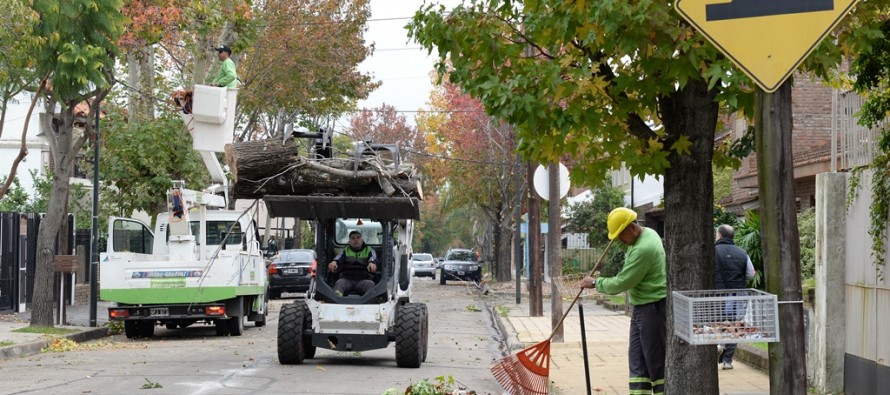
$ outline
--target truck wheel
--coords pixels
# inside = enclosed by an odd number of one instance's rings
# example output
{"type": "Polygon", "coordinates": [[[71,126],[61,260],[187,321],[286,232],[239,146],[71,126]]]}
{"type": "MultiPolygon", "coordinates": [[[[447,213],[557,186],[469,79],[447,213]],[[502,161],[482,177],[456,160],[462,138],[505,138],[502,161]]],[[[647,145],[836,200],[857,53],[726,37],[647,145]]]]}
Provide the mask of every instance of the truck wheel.
{"type": "Polygon", "coordinates": [[[277,341],[277,351],[280,364],[302,364],[305,357],[304,340],[302,335],[304,324],[303,309],[299,305],[292,304],[282,306],[280,311],[279,318],[277,341]]]}
{"type": "Polygon", "coordinates": [[[138,330],[137,321],[124,321],[124,331],[127,338],[130,339],[138,337],[138,330]]]}
{"type": "Polygon", "coordinates": [[[232,336],[242,336],[244,329],[244,316],[234,316],[228,319],[228,324],[229,334],[232,336]]]}
{"type": "Polygon", "coordinates": [[[399,367],[412,368],[416,368],[420,367],[423,357],[423,312],[422,307],[418,304],[409,303],[398,308],[396,319],[395,329],[396,333],[395,338],[396,362],[399,367]]]}
{"type": "Polygon", "coordinates": [[[304,359],[311,359],[315,357],[316,351],[316,346],[313,346],[311,336],[307,336],[305,335],[312,326],[312,316],[308,306],[304,303],[300,303],[302,304],[298,304],[303,312],[302,316],[303,318],[303,334],[302,338],[304,359]]]}
{"type": "Polygon", "coordinates": [[[139,322],[138,329],[138,333],[139,337],[145,338],[149,338],[153,337],[155,325],[154,321],[143,321],[139,322]]]}
{"type": "Polygon", "coordinates": [[[420,304],[423,316],[422,321],[422,341],[423,345],[422,354],[422,362],[425,362],[427,357],[428,351],[428,334],[429,336],[428,327],[428,317],[429,319],[428,309],[426,304],[420,304]]]}
{"type": "Polygon", "coordinates": [[[228,320],[216,319],[214,322],[216,334],[218,336],[226,336],[230,333],[229,332],[228,320]]]}

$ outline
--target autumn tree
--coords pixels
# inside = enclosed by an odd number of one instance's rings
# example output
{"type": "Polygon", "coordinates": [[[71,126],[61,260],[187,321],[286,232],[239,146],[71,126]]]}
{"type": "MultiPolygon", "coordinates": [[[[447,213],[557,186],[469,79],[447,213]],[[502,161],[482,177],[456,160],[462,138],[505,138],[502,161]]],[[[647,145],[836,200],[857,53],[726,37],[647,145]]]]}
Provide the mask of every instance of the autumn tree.
{"type": "Polygon", "coordinates": [[[383,144],[399,144],[401,160],[413,163],[420,173],[424,173],[430,157],[426,154],[427,142],[424,134],[419,131],[415,126],[411,125],[403,114],[398,113],[394,106],[383,103],[380,107],[371,109],[364,109],[351,117],[345,132],[357,141],[370,141],[383,144]]]}
{"type": "Polygon", "coordinates": [[[281,136],[286,123],[294,123],[313,129],[355,107],[357,100],[364,99],[378,84],[371,81],[370,75],[358,71],[357,66],[372,53],[372,48],[365,45],[363,35],[370,12],[367,0],[272,0],[259,3],[257,13],[257,45],[244,48],[243,62],[239,67],[239,77],[243,83],[239,104],[244,115],[244,129],[240,136],[244,139],[281,136]]]}
{"type": "Polygon", "coordinates": [[[34,35],[41,41],[34,54],[36,73],[50,83],[45,96],[45,111],[53,115],[43,127],[52,155],[52,188],[47,209],[38,234],[37,253],[31,326],[53,326],[53,266],[56,239],[66,211],[65,203],[69,192],[69,180],[72,173],[74,160],[93,131],[93,126],[100,104],[111,89],[116,55],[119,51],[116,43],[123,30],[125,18],[120,11],[122,4],[120,0],[75,0],[60,2],[45,0],[36,0],[30,5],[40,17],[40,22],[34,28],[34,35]]]}
{"type": "Polygon", "coordinates": [[[511,262],[511,234],[514,224],[513,212],[516,189],[516,171],[520,170],[515,164],[515,147],[513,129],[507,124],[486,114],[481,102],[464,93],[458,86],[447,82],[440,85],[431,95],[429,111],[418,117],[424,132],[430,136],[431,154],[441,158],[434,166],[429,166],[433,177],[441,177],[443,187],[438,189],[445,210],[461,207],[468,207],[480,214],[477,232],[481,239],[479,244],[484,258],[491,261],[493,277],[499,281],[509,281],[512,277],[511,262]]]}

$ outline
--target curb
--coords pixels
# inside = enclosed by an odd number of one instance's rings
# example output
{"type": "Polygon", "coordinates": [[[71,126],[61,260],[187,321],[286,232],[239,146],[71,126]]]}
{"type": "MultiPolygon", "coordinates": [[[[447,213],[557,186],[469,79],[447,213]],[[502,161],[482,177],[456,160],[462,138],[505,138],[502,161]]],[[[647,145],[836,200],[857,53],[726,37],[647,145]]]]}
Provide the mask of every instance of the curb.
{"type": "MultiPolygon", "coordinates": [[[[5,360],[18,357],[40,353],[42,349],[50,345],[55,338],[24,344],[10,346],[0,349],[0,360],[5,360]]],[[[68,339],[77,342],[83,342],[97,339],[109,336],[109,332],[108,328],[103,327],[99,328],[90,328],[80,332],[74,333],[59,337],[68,339]]]]}
{"type": "Polygon", "coordinates": [[[487,302],[483,302],[492,320],[501,334],[502,336],[501,343],[505,346],[504,356],[512,354],[512,353],[525,347],[525,346],[517,340],[513,329],[511,324],[509,330],[507,328],[507,324],[503,323],[503,319],[497,310],[496,304],[491,305],[487,302]]]}
{"type": "Polygon", "coordinates": [[[760,349],[743,344],[738,344],[736,351],[734,355],[734,359],[740,361],[753,368],[765,373],[769,373],[769,362],[768,353],[760,349]]]}

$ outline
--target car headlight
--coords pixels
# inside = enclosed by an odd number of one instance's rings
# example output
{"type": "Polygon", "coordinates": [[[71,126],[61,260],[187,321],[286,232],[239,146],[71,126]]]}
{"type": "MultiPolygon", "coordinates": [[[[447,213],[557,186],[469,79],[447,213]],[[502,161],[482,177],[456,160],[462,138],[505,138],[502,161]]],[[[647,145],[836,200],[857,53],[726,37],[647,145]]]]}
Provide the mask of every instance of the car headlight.
{"type": "Polygon", "coordinates": [[[453,265],[445,265],[445,269],[448,270],[455,270],[455,266],[453,265]]]}
{"type": "Polygon", "coordinates": [[[469,267],[469,271],[476,271],[480,268],[479,267],[478,265],[472,265],[470,266],[469,267]]]}

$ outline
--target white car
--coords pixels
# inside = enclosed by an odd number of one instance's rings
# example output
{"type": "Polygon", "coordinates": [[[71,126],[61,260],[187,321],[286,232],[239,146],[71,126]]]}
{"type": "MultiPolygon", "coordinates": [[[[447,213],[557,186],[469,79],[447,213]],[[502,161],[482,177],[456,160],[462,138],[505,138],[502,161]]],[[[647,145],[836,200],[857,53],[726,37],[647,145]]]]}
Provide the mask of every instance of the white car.
{"type": "Polygon", "coordinates": [[[432,255],[427,253],[414,253],[411,262],[412,269],[413,267],[414,276],[430,276],[434,281],[436,278],[437,264],[432,255]]]}

